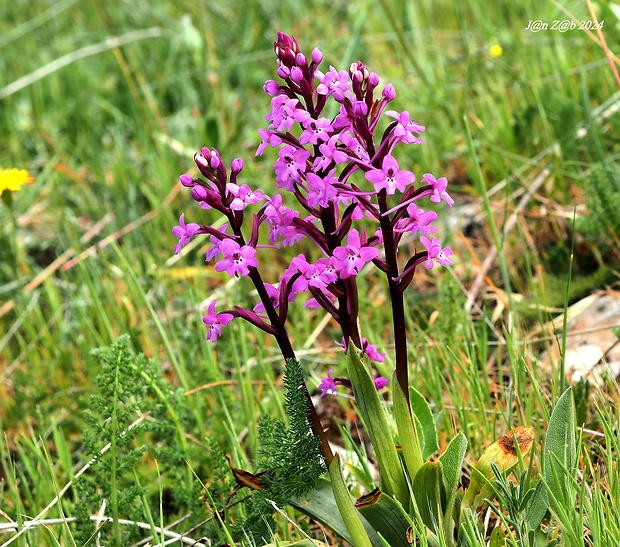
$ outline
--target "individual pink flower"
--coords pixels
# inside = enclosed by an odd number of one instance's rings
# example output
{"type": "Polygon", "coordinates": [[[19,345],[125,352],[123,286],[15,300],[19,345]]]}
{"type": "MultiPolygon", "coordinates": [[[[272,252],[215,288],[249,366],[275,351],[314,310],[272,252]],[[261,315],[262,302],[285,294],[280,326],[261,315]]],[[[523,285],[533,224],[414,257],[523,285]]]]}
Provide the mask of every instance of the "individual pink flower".
{"type": "Polygon", "coordinates": [[[401,219],[395,232],[410,232],[414,235],[419,232],[423,235],[436,232],[436,228],[432,224],[438,217],[437,213],[433,211],[425,211],[414,203],[407,206],[408,218],[401,219]]]}
{"type": "Polygon", "coordinates": [[[430,201],[437,203],[443,200],[451,207],[454,203],[454,201],[446,191],[448,183],[446,176],[439,179],[437,179],[431,174],[428,173],[423,175],[421,182],[433,186],[433,193],[430,198],[430,201]]]}
{"type": "Polygon", "coordinates": [[[186,225],[184,219],[184,213],[181,213],[179,220],[179,225],[174,227],[172,230],[173,235],[179,238],[179,241],[174,249],[174,253],[178,254],[183,247],[200,231],[200,225],[196,223],[190,223],[186,225]]]}
{"type": "MultiPolygon", "coordinates": [[[[221,243],[225,238],[219,238],[211,234],[210,239],[212,246],[206,253],[206,262],[208,262],[219,257],[221,253],[220,248],[221,243]]],[[[228,224],[223,224],[218,230],[223,234],[225,234],[228,226],[228,224]]]]}
{"type": "Polygon", "coordinates": [[[333,256],[338,261],[339,275],[343,279],[357,275],[366,262],[367,263],[377,257],[380,253],[379,249],[362,244],[358,230],[352,229],[349,233],[346,246],[340,246],[333,251],[333,256]]]}
{"type": "Polygon", "coordinates": [[[349,75],[345,70],[338,71],[332,66],[330,66],[330,71],[325,74],[318,70],[314,73],[321,83],[317,87],[317,93],[320,95],[324,95],[328,96],[333,94],[335,100],[339,102],[344,101],[345,93],[350,87],[349,75]]]}
{"type": "Polygon", "coordinates": [[[295,123],[302,123],[310,118],[310,114],[305,110],[297,107],[299,103],[299,99],[290,99],[284,95],[280,95],[272,98],[272,113],[266,116],[267,120],[272,122],[271,128],[279,132],[289,132],[295,123]]]}
{"type": "Polygon", "coordinates": [[[223,313],[215,314],[216,300],[213,300],[209,306],[207,315],[203,317],[203,322],[208,328],[206,339],[214,342],[221,336],[222,326],[226,326],[235,318],[231,313],[223,313]]]}
{"type": "Polygon", "coordinates": [[[366,338],[362,338],[361,343],[362,341],[362,349],[363,353],[367,355],[369,360],[377,362],[384,362],[385,358],[385,352],[380,353],[375,345],[370,344],[366,338]]]}
{"type": "MultiPolygon", "coordinates": [[[[369,343],[368,339],[362,336],[361,341],[362,349],[361,347],[362,355],[368,355],[369,360],[377,362],[384,362],[385,358],[385,352],[379,354],[377,347],[369,343]]],[[[336,344],[343,348],[346,356],[348,349],[344,336],[339,344],[336,340],[336,344]]]]}
{"type": "Polygon", "coordinates": [[[358,158],[365,162],[369,162],[369,156],[367,151],[362,145],[359,140],[346,133],[341,134],[341,142],[345,144],[347,150],[349,150],[355,154],[358,158]]]}
{"type": "Polygon", "coordinates": [[[301,182],[301,178],[299,172],[306,172],[306,163],[311,155],[308,151],[302,148],[295,148],[289,145],[285,145],[278,152],[279,158],[274,164],[274,168],[276,175],[276,180],[280,188],[284,187],[289,191],[293,191],[295,183],[301,182]]]}
{"type": "Polygon", "coordinates": [[[388,154],[383,160],[381,169],[375,169],[368,171],[365,175],[366,179],[373,183],[377,193],[384,188],[388,195],[394,194],[396,190],[404,192],[407,186],[415,181],[415,176],[412,172],[404,170],[399,170],[399,165],[395,158],[388,154]]]}
{"type": "Polygon", "coordinates": [[[441,265],[445,267],[455,263],[449,258],[453,253],[450,248],[442,248],[440,242],[434,238],[429,239],[421,235],[420,240],[428,252],[428,256],[426,266],[427,269],[431,269],[434,264],[433,260],[435,260],[441,265]]]}
{"type": "Polygon", "coordinates": [[[323,208],[327,208],[330,202],[336,201],[339,193],[338,189],[333,186],[334,183],[338,182],[337,178],[333,177],[331,173],[324,178],[322,178],[312,172],[308,172],[306,176],[306,183],[308,188],[308,192],[306,198],[309,206],[314,207],[319,206],[323,208]]]}
{"type": "Polygon", "coordinates": [[[265,207],[264,214],[269,226],[270,233],[269,240],[272,243],[276,243],[280,237],[284,239],[283,245],[291,244],[300,239],[304,236],[297,232],[293,224],[293,219],[299,217],[299,211],[294,211],[284,206],[283,205],[281,194],[276,194],[269,200],[269,204],[265,207]]]}
{"type": "Polygon", "coordinates": [[[380,376],[375,376],[374,379],[375,389],[379,390],[383,389],[388,384],[388,380],[384,377],[380,376]]]}
{"type": "Polygon", "coordinates": [[[384,113],[388,116],[395,118],[398,123],[394,130],[394,135],[398,141],[401,141],[406,144],[420,144],[425,143],[423,139],[413,135],[414,132],[418,134],[424,132],[425,127],[416,123],[417,122],[411,120],[409,112],[405,111],[401,113],[391,110],[384,113]]]}
{"type": "Polygon", "coordinates": [[[249,274],[249,267],[257,267],[258,263],[255,257],[256,249],[248,245],[241,247],[238,242],[231,239],[224,239],[219,246],[219,250],[224,256],[220,261],[215,264],[215,270],[219,272],[226,271],[230,276],[238,275],[245,276],[249,274]]]}
{"type": "Polygon", "coordinates": [[[272,147],[279,146],[283,142],[281,138],[276,134],[276,132],[270,129],[262,129],[262,128],[258,130],[258,134],[261,139],[261,142],[254,156],[261,156],[268,145],[272,147]]]}
{"type": "Polygon", "coordinates": [[[243,210],[248,205],[260,202],[268,198],[267,197],[262,190],[258,189],[253,191],[247,184],[238,185],[233,183],[227,183],[226,188],[234,197],[230,204],[230,209],[236,211],[243,210]]]}
{"type": "MultiPolygon", "coordinates": [[[[265,288],[268,294],[270,300],[274,308],[278,309],[279,303],[279,292],[278,288],[271,284],[265,283],[265,288]]],[[[261,301],[254,306],[253,311],[257,313],[265,313],[265,304],[261,301]]]]}
{"type": "Polygon", "coordinates": [[[333,368],[328,371],[327,377],[323,378],[317,387],[322,390],[321,391],[320,397],[324,397],[327,393],[334,394],[337,392],[337,388],[336,381],[332,377],[334,370],[333,368]]]}
{"type": "Polygon", "coordinates": [[[329,119],[320,117],[316,120],[310,118],[303,122],[304,129],[299,138],[299,142],[302,144],[306,144],[310,143],[316,145],[320,142],[327,142],[333,129],[329,119]]]}

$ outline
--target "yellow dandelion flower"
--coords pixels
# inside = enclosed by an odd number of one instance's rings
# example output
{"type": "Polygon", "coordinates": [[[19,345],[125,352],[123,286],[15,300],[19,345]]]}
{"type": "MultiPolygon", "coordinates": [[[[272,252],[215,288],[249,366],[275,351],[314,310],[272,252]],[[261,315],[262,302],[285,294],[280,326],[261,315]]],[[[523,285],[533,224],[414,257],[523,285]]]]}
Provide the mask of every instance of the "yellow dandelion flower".
{"type": "Polygon", "coordinates": [[[1,196],[4,190],[12,191],[16,191],[20,190],[21,186],[25,184],[32,184],[35,180],[30,176],[26,170],[14,168],[9,169],[0,169],[0,194],[1,196]]]}
{"type": "Polygon", "coordinates": [[[492,57],[496,58],[501,56],[503,53],[503,48],[498,44],[493,44],[489,49],[489,53],[492,57]]]}

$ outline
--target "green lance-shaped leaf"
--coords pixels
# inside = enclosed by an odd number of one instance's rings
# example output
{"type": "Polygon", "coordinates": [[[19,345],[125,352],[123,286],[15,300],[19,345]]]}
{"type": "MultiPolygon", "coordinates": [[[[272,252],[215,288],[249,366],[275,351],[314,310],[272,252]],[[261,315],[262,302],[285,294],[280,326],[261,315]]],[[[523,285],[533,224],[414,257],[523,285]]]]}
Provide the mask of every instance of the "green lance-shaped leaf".
{"type": "Polygon", "coordinates": [[[571,482],[576,466],[575,409],[572,390],[570,386],[559,398],[551,415],[545,439],[544,456],[544,478],[553,496],[564,506],[569,506],[573,504],[575,495],[571,482]]]}
{"type": "Polygon", "coordinates": [[[572,390],[570,386],[559,398],[552,412],[545,438],[545,444],[543,454],[543,480],[540,480],[525,513],[525,520],[529,530],[536,530],[542,521],[550,505],[549,494],[547,488],[552,492],[555,500],[564,505],[574,504],[574,494],[570,497],[568,493],[572,489],[569,478],[566,474],[573,475],[576,465],[575,411],[572,390]]]}
{"type": "Polygon", "coordinates": [[[443,466],[443,470],[446,490],[449,496],[451,492],[456,492],[462,475],[462,467],[468,444],[468,442],[464,434],[459,432],[448,445],[443,453],[439,458],[443,466]]]}
{"type": "Polygon", "coordinates": [[[438,460],[432,460],[427,462],[420,468],[413,482],[413,491],[420,516],[427,528],[437,535],[443,522],[443,508],[446,506],[447,500],[442,462],[438,460]]]}
{"type": "Polygon", "coordinates": [[[410,547],[407,537],[407,532],[410,527],[409,522],[405,516],[403,508],[398,501],[382,492],[378,489],[377,489],[364,496],[358,499],[355,505],[362,515],[391,547],[410,547]]]}
{"type": "Polygon", "coordinates": [[[395,496],[404,506],[408,506],[409,500],[409,494],[405,476],[376,387],[369,371],[360,359],[357,350],[351,348],[349,355],[348,372],[353,388],[353,392],[361,417],[374,449],[381,475],[381,490],[391,496],[395,496]]]}
{"type": "Polygon", "coordinates": [[[437,431],[434,419],[429,405],[425,398],[413,387],[409,385],[409,393],[411,409],[415,418],[419,422],[420,440],[423,460],[427,460],[432,455],[439,449],[437,431]]]}
{"type": "Polygon", "coordinates": [[[462,474],[462,467],[468,444],[468,442],[464,434],[459,432],[448,445],[446,449],[439,459],[443,466],[443,471],[444,485],[446,492],[446,504],[443,508],[444,528],[444,535],[449,538],[452,525],[452,514],[458,487],[462,474]]]}
{"type": "Polygon", "coordinates": [[[417,420],[412,415],[401,387],[394,374],[392,385],[394,412],[395,419],[400,439],[403,458],[411,479],[413,480],[419,468],[424,464],[418,431],[420,426],[416,424],[417,420]]]}
{"type": "Polygon", "coordinates": [[[361,520],[360,515],[352,500],[343,478],[339,455],[337,453],[329,467],[329,473],[332,485],[332,488],[338,509],[351,538],[354,547],[373,547],[368,535],[361,520]]]}
{"type": "Polygon", "coordinates": [[[527,506],[524,517],[528,530],[536,530],[540,525],[549,507],[548,495],[543,480],[539,480],[536,486],[533,496],[527,506]]]}
{"type": "MultiPolygon", "coordinates": [[[[340,514],[333,491],[331,482],[325,479],[319,479],[314,489],[304,495],[289,501],[289,504],[308,516],[322,524],[344,539],[349,543],[353,544],[353,539],[349,533],[345,523],[340,514]]],[[[371,541],[373,547],[382,547],[383,545],[379,537],[369,522],[361,515],[362,524],[371,541]]]]}

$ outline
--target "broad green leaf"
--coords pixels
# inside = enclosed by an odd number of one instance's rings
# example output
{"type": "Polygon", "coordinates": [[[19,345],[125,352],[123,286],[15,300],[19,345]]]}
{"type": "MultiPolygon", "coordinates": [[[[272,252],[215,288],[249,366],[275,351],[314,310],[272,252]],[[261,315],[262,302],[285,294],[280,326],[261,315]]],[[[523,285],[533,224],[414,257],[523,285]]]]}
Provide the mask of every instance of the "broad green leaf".
{"type": "MultiPolygon", "coordinates": [[[[314,489],[303,496],[289,501],[289,504],[308,516],[322,524],[344,539],[352,545],[353,541],[341,516],[334,495],[330,481],[323,479],[319,479],[317,485],[314,489]]],[[[371,525],[361,516],[362,523],[371,541],[373,547],[382,547],[381,541],[371,525]]],[[[351,496],[352,504],[354,498],[351,496]]]]}
{"type": "Polygon", "coordinates": [[[390,496],[394,495],[404,506],[408,506],[409,500],[409,493],[404,472],[387,421],[380,398],[375,386],[372,376],[361,360],[356,350],[352,349],[349,353],[348,371],[353,388],[353,392],[361,417],[374,449],[380,472],[382,490],[390,496]]]}
{"type": "Polygon", "coordinates": [[[394,415],[400,439],[403,458],[412,481],[417,473],[417,472],[424,462],[421,449],[419,436],[416,426],[416,420],[412,416],[408,405],[401,387],[394,376],[392,383],[392,387],[394,410],[394,415]]]}
{"type": "Polygon", "coordinates": [[[333,492],[336,503],[341,516],[351,537],[351,543],[356,547],[373,547],[368,535],[361,521],[360,515],[353,502],[350,494],[346,486],[342,473],[340,458],[337,453],[329,466],[329,473],[333,492]]]}
{"type": "Polygon", "coordinates": [[[413,482],[413,491],[418,509],[423,522],[434,534],[438,534],[439,529],[442,525],[443,508],[445,507],[447,499],[444,483],[443,468],[442,463],[438,460],[426,462],[419,470],[413,482]]]}
{"type": "Polygon", "coordinates": [[[409,394],[411,409],[415,418],[417,419],[420,425],[420,441],[423,459],[426,460],[439,449],[437,431],[433,416],[429,405],[425,398],[413,387],[409,385],[409,394]]]}
{"type": "Polygon", "coordinates": [[[439,458],[443,466],[444,479],[447,495],[452,496],[456,491],[462,475],[462,467],[468,444],[468,442],[464,434],[459,432],[448,445],[445,451],[439,458]]]}
{"type": "Polygon", "coordinates": [[[499,525],[492,531],[489,541],[489,547],[505,547],[506,543],[506,534],[499,525]]]}
{"type": "Polygon", "coordinates": [[[443,466],[443,471],[444,485],[446,492],[446,503],[443,508],[444,528],[444,536],[450,537],[452,526],[452,514],[457,491],[462,475],[462,467],[468,444],[468,442],[464,434],[459,432],[451,441],[444,452],[439,459],[443,466]]]}
{"type": "Polygon", "coordinates": [[[572,476],[576,465],[576,440],[575,436],[574,407],[572,388],[569,387],[561,396],[552,412],[546,436],[543,457],[543,477],[538,483],[534,494],[525,513],[525,519],[529,530],[537,530],[550,506],[549,493],[547,487],[553,493],[553,497],[561,503],[574,503],[574,494],[570,502],[568,491],[572,491],[571,479],[565,475],[567,470],[572,476]]]}
{"type": "Polygon", "coordinates": [[[562,503],[570,504],[574,503],[574,490],[571,485],[571,478],[574,474],[576,463],[575,410],[572,389],[570,386],[559,398],[551,415],[545,439],[544,456],[544,467],[543,476],[550,490],[556,499],[562,503]]]}
{"type": "Polygon", "coordinates": [[[395,499],[376,489],[372,492],[358,499],[355,505],[362,515],[387,542],[392,547],[410,547],[407,538],[407,531],[410,525],[403,512],[403,508],[395,499]]]}
{"type": "Polygon", "coordinates": [[[528,530],[536,530],[540,525],[549,507],[548,495],[543,480],[539,480],[536,486],[535,491],[528,505],[524,514],[524,519],[527,525],[528,530]]]}

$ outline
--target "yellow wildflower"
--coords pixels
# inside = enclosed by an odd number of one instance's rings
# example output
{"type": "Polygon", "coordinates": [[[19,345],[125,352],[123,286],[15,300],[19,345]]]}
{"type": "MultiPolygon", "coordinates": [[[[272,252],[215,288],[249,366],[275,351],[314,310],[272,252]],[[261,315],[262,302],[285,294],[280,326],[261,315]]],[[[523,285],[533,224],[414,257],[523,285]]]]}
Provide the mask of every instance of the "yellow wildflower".
{"type": "Polygon", "coordinates": [[[25,184],[32,184],[35,180],[30,176],[26,170],[14,168],[9,169],[0,169],[0,194],[1,196],[4,190],[12,191],[16,191],[20,190],[21,186],[25,184]]]}
{"type": "Polygon", "coordinates": [[[503,48],[498,44],[493,44],[489,49],[489,53],[491,56],[496,58],[501,56],[503,52],[503,48]]]}

